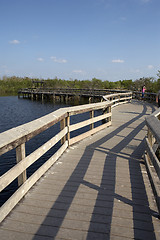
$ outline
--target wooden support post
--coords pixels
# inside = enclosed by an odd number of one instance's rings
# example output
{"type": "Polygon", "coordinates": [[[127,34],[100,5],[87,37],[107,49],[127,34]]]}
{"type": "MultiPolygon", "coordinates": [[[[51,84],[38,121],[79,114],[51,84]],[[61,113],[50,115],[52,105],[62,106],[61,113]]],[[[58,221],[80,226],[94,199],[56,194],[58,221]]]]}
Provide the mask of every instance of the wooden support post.
{"type": "Polygon", "coordinates": [[[56,100],[56,98],[54,92],[52,96],[53,102],[54,104],[56,100]]]}
{"type": "Polygon", "coordinates": [[[68,115],[66,119],[66,122],[68,130],[67,136],[68,144],[69,146],[70,134],[69,130],[70,122],[70,117],[68,112],[68,115]]]}
{"type": "MultiPolygon", "coordinates": [[[[16,148],[16,159],[17,163],[21,161],[21,160],[25,158],[25,143],[24,143],[20,145],[16,148]]],[[[21,174],[19,175],[18,180],[18,186],[22,185],[26,180],[27,179],[26,174],[26,170],[21,174]]]]}
{"type": "Polygon", "coordinates": [[[33,97],[33,93],[31,93],[31,99],[33,102],[34,95],[33,97]]]}
{"type": "MultiPolygon", "coordinates": [[[[103,110],[103,114],[110,113],[111,111],[111,106],[108,106],[107,108],[103,110]]],[[[111,120],[111,116],[107,118],[102,120],[102,123],[110,122],[111,120]]]]}
{"type": "Polygon", "coordinates": [[[65,97],[65,102],[68,103],[68,100],[69,98],[67,94],[65,97]]]}
{"type": "Polygon", "coordinates": [[[44,94],[41,95],[42,101],[43,103],[44,100],[44,94]]]}
{"type": "MultiPolygon", "coordinates": [[[[111,113],[111,106],[109,106],[107,110],[108,113],[111,113]]],[[[109,117],[108,118],[108,122],[112,121],[111,120],[111,116],[109,117]]]]}
{"type": "Polygon", "coordinates": [[[153,136],[151,131],[150,130],[149,128],[148,130],[148,135],[147,133],[148,137],[148,140],[152,148],[153,144],[153,136]]]}
{"type": "MultiPolygon", "coordinates": [[[[147,135],[149,143],[152,149],[154,142],[154,138],[152,133],[150,129],[148,127],[148,131],[147,135]]],[[[150,166],[151,164],[152,166],[152,163],[148,154],[147,154],[150,166]]]]}
{"type": "MultiPolygon", "coordinates": [[[[66,124],[66,119],[65,118],[61,120],[60,123],[60,129],[63,130],[65,128],[66,124]]],[[[66,140],[66,136],[64,136],[61,140],[61,144],[65,144],[64,143],[66,140]]]]}
{"type": "MultiPolygon", "coordinates": [[[[93,118],[94,118],[94,111],[90,111],[90,119],[93,118]]],[[[90,125],[90,129],[91,131],[94,127],[94,123],[91,123],[90,125]]]]}

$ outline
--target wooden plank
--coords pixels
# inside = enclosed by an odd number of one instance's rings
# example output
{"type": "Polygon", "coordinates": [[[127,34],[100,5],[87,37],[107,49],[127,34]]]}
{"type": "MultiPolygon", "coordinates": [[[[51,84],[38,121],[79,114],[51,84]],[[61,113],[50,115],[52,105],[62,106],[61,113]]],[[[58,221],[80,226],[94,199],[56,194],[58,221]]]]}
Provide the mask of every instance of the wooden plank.
{"type": "Polygon", "coordinates": [[[1,206],[0,211],[0,222],[4,221],[3,220],[17,204],[23,197],[28,191],[40,178],[58,159],[61,156],[68,146],[68,142],[66,141],[56,153],[46,162],[29,178],[25,181],[25,182],[5,203],[1,206]]]}
{"type": "Polygon", "coordinates": [[[102,120],[106,118],[111,117],[112,114],[111,113],[108,113],[101,115],[84,121],[83,121],[79,123],[73,124],[69,126],[69,132],[71,132],[78,129],[88,125],[91,124],[92,124],[98,121],[102,120]]]}
{"type": "Polygon", "coordinates": [[[64,129],[59,133],[51,139],[36,150],[28,156],[21,161],[8,171],[0,177],[0,191],[1,191],[6,187],[17,177],[25,170],[36,161],[58,142],[65,134],[66,136],[66,134],[68,130],[66,126],[65,129],[64,129]]]}
{"type": "Polygon", "coordinates": [[[160,164],[159,160],[155,154],[149,143],[148,139],[146,138],[145,137],[146,149],[148,154],[154,167],[159,178],[160,180],[160,164]]]}
{"type": "Polygon", "coordinates": [[[75,144],[75,143],[80,141],[87,137],[88,137],[93,134],[105,128],[110,126],[111,125],[111,121],[109,122],[108,122],[97,127],[91,130],[89,130],[89,131],[75,137],[70,139],[69,141],[69,145],[75,144]]]}

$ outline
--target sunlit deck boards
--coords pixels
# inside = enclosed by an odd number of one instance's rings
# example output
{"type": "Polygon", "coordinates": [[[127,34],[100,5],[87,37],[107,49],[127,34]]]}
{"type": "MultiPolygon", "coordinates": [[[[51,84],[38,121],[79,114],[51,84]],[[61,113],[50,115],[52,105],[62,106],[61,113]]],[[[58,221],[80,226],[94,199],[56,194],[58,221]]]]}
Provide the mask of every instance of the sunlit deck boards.
{"type": "Polygon", "coordinates": [[[31,190],[25,197],[2,223],[0,229],[0,240],[19,239],[49,240],[52,239],[94,239],[98,240],[103,239],[150,239],[160,239],[160,221],[154,217],[157,212],[152,192],[142,158],[142,154],[144,150],[144,145],[143,140],[146,133],[144,118],[154,110],[151,105],[140,103],[134,100],[132,103],[122,105],[113,109],[112,126],[96,134],[69,148],[57,162],[31,190]]]}

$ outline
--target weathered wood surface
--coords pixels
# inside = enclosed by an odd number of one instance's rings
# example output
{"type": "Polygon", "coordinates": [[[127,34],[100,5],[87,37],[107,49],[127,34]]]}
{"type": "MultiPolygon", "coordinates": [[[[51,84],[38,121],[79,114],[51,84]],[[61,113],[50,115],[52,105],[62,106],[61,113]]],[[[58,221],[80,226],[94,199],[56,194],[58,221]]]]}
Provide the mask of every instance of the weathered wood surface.
{"type": "Polygon", "coordinates": [[[3,175],[0,178],[0,191],[1,191],[7,186],[16,178],[24,171],[30,166],[45,153],[59,141],[67,132],[66,128],[64,128],[60,133],[55,136],[46,143],[41,146],[36,150],[28,156],[27,157],[23,159],[17,164],[7,172],[3,175]]]}
{"type": "MultiPolygon", "coordinates": [[[[35,184],[35,181],[30,181],[30,177],[26,182],[27,176],[27,168],[33,164],[36,161],[50,149],[61,139],[61,144],[66,144],[66,148],[61,148],[65,151],[67,146],[75,143],[106,127],[111,125],[111,107],[112,103],[105,102],[103,103],[97,103],[65,108],[56,111],[43,117],[31,122],[12,129],[1,134],[0,135],[0,155],[16,147],[16,152],[17,164],[4,174],[0,178],[0,191],[4,190],[12,181],[18,178],[18,185],[21,186],[20,191],[14,192],[11,199],[8,199],[5,203],[0,209],[0,223],[4,219],[16,204],[16,200],[18,201],[23,198],[26,193],[25,189],[29,189],[33,186],[29,183],[35,184]],[[90,112],[90,109],[92,109],[92,113],[96,109],[102,109],[109,113],[107,115],[101,110],[102,119],[107,118],[107,123],[93,129],[78,136],[74,137],[70,139],[70,116],[81,113],[90,112]],[[61,131],[55,136],[32,153],[25,157],[25,142],[56,123],[60,123],[60,127],[61,131]],[[12,136],[13,132],[15,133],[17,132],[16,138],[12,136]],[[25,182],[29,184],[27,188],[25,182]],[[18,192],[18,198],[16,197],[18,192]]],[[[89,124],[100,120],[100,117],[95,117],[81,123],[81,127],[89,124]]],[[[40,177],[43,176],[38,174],[39,170],[37,170],[36,180],[39,180],[38,176],[40,177]]],[[[46,170],[41,172],[45,173],[49,169],[41,167],[46,170]]],[[[51,165],[46,163],[43,165],[51,167],[51,165]]],[[[57,159],[56,160],[52,159],[53,164],[57,159]]],[[[76,130],[74,127],[72,130],[76,130]]],[[[50,162],[50,158],[48,161],[50,162]]]]}
{"type": "Polygon", "coordinates": [[[56,163],[41,179],[15,208],[2,223],[0,227],[0,240],[20,240],[18,239],[33,240],[68,239],[99,239],[115,239],[120,240],[129,239],[140,239],[151,240],[160,239],[160,221],[155,217],[157,210],[150,184],[142,156],[145,147],[144,140],[146,132],[144,117],[154,111],[153,106],[135,101],[135,102],[119,106],[113,109],[112,122],[111,126],[71,147],[66,151],[56,163]]]}
{"type": "Polygon", "coordinates": [[[21,94],[51,94],[65,96],[65,95],[72,96],[103,96],[107,94],[120,92],[127,92],[126,90],[122,91],[124,90],[101,89],[84,89],[70,88],[64,89],[66,88],[48,88],[42,87],[44,88],[38,87],[40,88],[36,87],[38,88],[28,88],[19,90],[18,92],[19,96],[21,94]]]}
{"type": "Polygon", "coordinates": [[[146,124],[148,128],[148,133],[146,137],[146,145],[145,162],[148,174],[151,184],[155,197],[158,209],[160,215],[160,161],[157,157],[155,153],[155,152],[157,148],[160,150],[160,109],[158,108],[157,110],[150,115],[146,117],[146,124]]]}

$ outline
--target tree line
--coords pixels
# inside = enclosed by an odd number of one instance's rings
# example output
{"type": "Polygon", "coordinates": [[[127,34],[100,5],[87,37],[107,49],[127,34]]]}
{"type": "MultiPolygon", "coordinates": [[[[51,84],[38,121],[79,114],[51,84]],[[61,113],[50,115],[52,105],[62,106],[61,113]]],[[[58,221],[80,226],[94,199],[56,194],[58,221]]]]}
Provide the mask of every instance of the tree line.
{"type": "Polygon", "coordinates": [[[119,89],[135,91],[141,91],[143,85],[144,87],[144,84],[147,90],[145,91],[155,93],[159,90],[160,90],[160,72],[159,70],[157,76],[159,77],[156,79],[152,77],[145,77],[138,79],[134,81],[132,79],[128,80],[121,80],[113,82],[107,80],[103,81],[100,79],[94,78],[91,80],[80,80],[74,79],[66,80],[55,77],[54,79],[43,79],[24,77],[18,77],[14,76],[8,77],[5,76],[0,79],[0,96],[17,95],[19,89],[35,87],[37,86],[37,82],[43,81],[43,87],[46,88],[75,88],[84,89],[82,88],[89,89],[119,89]]]}

